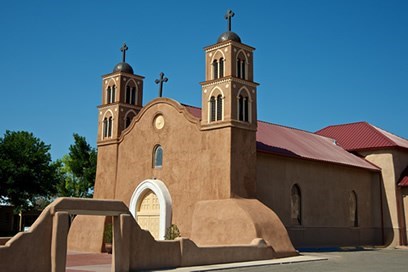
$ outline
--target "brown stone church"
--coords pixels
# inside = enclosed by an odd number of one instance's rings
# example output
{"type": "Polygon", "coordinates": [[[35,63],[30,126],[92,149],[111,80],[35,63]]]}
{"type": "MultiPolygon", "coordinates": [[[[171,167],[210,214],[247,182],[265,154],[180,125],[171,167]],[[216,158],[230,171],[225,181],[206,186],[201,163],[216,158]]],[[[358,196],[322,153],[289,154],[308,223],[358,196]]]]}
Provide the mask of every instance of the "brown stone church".
{"type": "MultiPolygon", "coordinates": [[[[231,31],[229,24],[229,31],[221,34],[216,43],[205,48],[205,80],[201,84],[201,108],[189,106],[162,96],[143,105],[143,76],[137,75],[125,60],[126,46],[122,47],[123,61],[115,66],[113,72],[102,77],[102,103],[98,108],[98,161],[94,198],[122,200],[142,228],[148,230],[157,239],[163,239],[171,224],[177,224],[182,236],[190,238],[199,245],[248,244],[255,238],[262,238],[278,252],[291,251],[295,247],[317,247],[406,244],[406,230],[408,199],[408,141],[364,122],[329,127],[315,133],[257,120],[257,84],[254,80],[254,48],[243,43],[238,35],[231,31]]],[[[78,217],[72,224],[69,239],[70,249],[101,251],[105,217],[78,217]]]]}

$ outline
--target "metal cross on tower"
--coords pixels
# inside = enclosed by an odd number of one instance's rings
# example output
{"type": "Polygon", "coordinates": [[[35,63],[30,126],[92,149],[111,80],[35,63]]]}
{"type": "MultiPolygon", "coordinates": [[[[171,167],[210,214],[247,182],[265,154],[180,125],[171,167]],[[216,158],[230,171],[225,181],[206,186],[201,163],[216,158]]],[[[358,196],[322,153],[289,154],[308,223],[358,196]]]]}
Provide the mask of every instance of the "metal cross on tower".
{"type": "Polygon", "coordinates": [[[228,31],[231,31],[231,19],[235,14],[232,10],[228,9],[226,14],[225,15],[225,19],[228,20],[228,31]]]}
{"type": "Polygon", "coordinates": [[[127,52],[128,48],[125,42],[122,47],[120,49],[122,52],[122,62],[125,62],[126,54],[126,50],[127,52]]]}
{"type": "Polygon", "coordinates": [[[164,73],[162,71],[160,74],[160,79],[156,79],[155,82],[157,84],[159,84],[160,82],[159,89],[159,97],[162,97],[163,89],[163,82],[167,82],[168,80],[168,78],[166,77],[164,77],[164,73]]]}

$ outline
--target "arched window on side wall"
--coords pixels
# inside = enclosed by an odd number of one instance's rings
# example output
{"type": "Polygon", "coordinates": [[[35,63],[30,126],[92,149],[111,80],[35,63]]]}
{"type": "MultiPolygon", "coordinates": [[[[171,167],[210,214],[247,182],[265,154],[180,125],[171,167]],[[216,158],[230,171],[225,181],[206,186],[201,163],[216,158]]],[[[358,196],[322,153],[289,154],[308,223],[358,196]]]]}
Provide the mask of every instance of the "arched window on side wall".
{"type": "Polygon", "coordinates": [[[216,113],[216,101],[214,96],[213,95],[210,99],[210,122],[215,121],[216,113]]]}
{"type": "Polygon", "coordinates": [[[153,168],[161,168],[163,163],[163,150],[161,146],[159,145],[157,145],[154,150],[153,155],[153,168]]]}
{"type": "Polygon", "coordinates": [[[302,223],[302,211],[301,202],[302,204],[301,196],[301,192],[299,186],[296,184],[292,186],[291,193],[291,221],[292,225],[301,225],[302,223]]]}
{"type": "Polygon", "coordinates": [[[359,223],[358,220],[358,200],[357,195],[355,191],[351,191],[349,197],[349,216],[350,226],[354,227],[358,227],[359,223]]]}
{"type": "Polygon", "coordinates": [[[223,107],[222,103],[223,101],[222,96],[221,94],[217,96],[217,120],[222,120],[222,109],[223,107]]]}

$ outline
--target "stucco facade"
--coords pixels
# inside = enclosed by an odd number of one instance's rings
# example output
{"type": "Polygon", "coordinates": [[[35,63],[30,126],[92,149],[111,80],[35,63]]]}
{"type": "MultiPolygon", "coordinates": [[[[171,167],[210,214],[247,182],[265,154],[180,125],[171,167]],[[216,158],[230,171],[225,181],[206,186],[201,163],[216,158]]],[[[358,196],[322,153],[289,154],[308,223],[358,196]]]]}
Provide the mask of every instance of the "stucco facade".
{"type": "Polygon", "coordinates": [[[407,210],[408,212],[408,205],[406,188],[400,188],[398,185],[399,178],[404,170],[408,165],[408,151],[400,148],[392,148],[390,149],[385,149],[361,151],[358,152],[365,157],[369,161],[379,166],[382,170],[382,178],[385,189],[385,194],[383,197],[384,209],[390,218],[390,220],[384,226],[388,238],[385,242],[390,246],[407,245],[407,230],[406,225],[408,221],[407,210]]]}

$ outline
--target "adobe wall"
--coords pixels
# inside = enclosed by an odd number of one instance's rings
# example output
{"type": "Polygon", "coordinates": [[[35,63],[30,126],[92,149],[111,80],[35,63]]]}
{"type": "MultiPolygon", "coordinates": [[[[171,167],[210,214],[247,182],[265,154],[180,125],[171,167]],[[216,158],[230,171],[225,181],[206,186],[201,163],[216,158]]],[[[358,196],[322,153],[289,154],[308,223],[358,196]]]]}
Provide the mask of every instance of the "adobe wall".
{"type": "Polygon", "coordinates": [[[189,237],[191,227],[192,209],[194,204],[201,200],[229,198],[231,194],[230,183],[230,144],[231,140],[229,128],[223,129],[200,131],[200,122],[189,114],[185,108],[174,101],[164,98],[154,100],[143,108],[142,112],[137,116],[123,136],[119,145],[117,181],[114,198],[124,201],[128,206],[134,191],[139,184],[147,179],[158,179],[165,183],[171,195],[173,206],[173,223],[177,224],[183,236],[189,237]],[[152,168],[153,149],[159,144],[163,147],[163,166],[159,168],[152,168]],[[165,123],[162,129],[154,128],[154,119],[159,113],[164,117],[165,123]]]}
{"type": "Polygon", "coordinates": [[[257,194],[259,200],[276,212],[288,230],[289,235],[295,247],[351,246],[356,245],[382,245],[381,220],[380,182],[378,173],[362,169],[314,161],[304,160],[262,153],[257,153],[257,194]],[[302,224],[298,226],[291,224],[291,187],[297,183],[301,191],[302,224]],[[353,190],[357,193],[358,211],[358,227],[354,227],[349,218],[349,195],[353,190]]]}
{"type": "MultiPolygon", "coordinates": [[[[382,168],[382,177],[385,189],[384,204],[387,203],[391,219],[389,223],[385,225],[387,232],[389,231],[393,233],[393,239],[389,241],[389,246],[396,246],[400,244],[398,215],[397,211],[397,207],[396,186],[401,173],[408,164],[408,153],[397,149],[392,149],[388,150],[383,150],[360,152],[367,160],[382,168]]],[[[404,205],[407,212],[408,206],[404,205]]],[[[406,218],[405,222],[408,222],[406,214],[405,213],[406,218]]]]}

